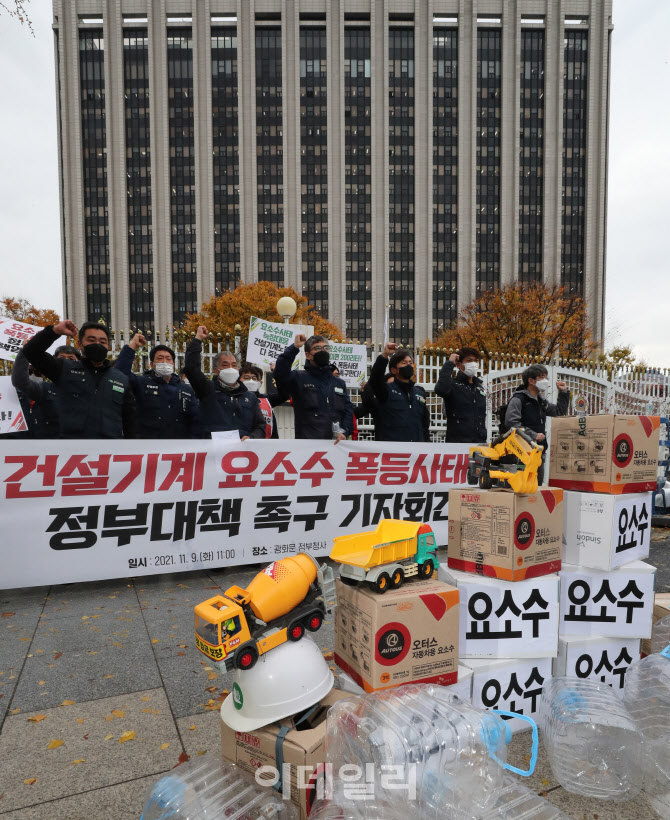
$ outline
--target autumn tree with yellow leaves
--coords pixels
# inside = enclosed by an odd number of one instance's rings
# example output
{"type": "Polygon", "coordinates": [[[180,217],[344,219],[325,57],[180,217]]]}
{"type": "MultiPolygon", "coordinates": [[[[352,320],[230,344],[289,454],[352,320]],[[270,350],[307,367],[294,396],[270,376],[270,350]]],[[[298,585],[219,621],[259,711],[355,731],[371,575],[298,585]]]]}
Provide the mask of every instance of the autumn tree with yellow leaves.
{"type": "Polygon", "coordinates": [[[45,327],[46,326],[56,324],[60,321],[60,317],[58,313],[51,309],[40,309],[31,304],[28,300],[19,298],[6,297],[0,300],[0,316],[9,318],[29,324],[45,327]]]}
{"type": "Polygon", "coordinates": [[[563,357],[582,358],[591,354],[598,347],[588,327],[585,302],[582,297],[561,286],[548,287],[542,284],[523,285],[519,283],[499,289],[488,291],[460,312],[453,326],[443,330],[429,345],[454,350],[464,346],[476,347],[487,359],[495,352],[536,357],[548,357],[559,351],[563,357]]]}

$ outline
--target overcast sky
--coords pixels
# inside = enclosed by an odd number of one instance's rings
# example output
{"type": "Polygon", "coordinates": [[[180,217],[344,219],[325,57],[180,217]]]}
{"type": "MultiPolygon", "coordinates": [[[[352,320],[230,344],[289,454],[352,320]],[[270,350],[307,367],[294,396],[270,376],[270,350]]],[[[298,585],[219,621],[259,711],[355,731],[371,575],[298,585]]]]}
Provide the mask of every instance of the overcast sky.
{"type": "MultiPolygon", "coordinates": [[[[670,127],[670,0],[614,0],[609,170],[608,239],[606,301],[606,345],[632,344],[638,356],[649,364],[670,367],[670,127]]],[[[39,307],[52,307],[62,313],[61,270],[57,161],[57,141],[51,0],[36,0],[29,5],[36,36],[3,13],[0,17],[0,218],[0,296],[25,297],[39,307]]]]}

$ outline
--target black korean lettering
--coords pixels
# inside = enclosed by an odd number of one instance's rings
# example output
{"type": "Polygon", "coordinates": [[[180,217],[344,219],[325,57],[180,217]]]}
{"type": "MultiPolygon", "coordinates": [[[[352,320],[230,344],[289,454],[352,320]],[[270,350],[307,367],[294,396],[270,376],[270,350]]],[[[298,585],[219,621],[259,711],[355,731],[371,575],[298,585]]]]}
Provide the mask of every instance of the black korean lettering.
{"type": "Polygon", "coordinates": [[[482,689],[482,703],[488,708],[497,708],[501,695],[502,690],[500,682],[494,678],[486,682],[482,689]]]}
{"type": "Polygon", "coordinates": [[[389,506],[394,498],[394,494],[376,493],[371,496],[375,504],[370,523],[376,526],[383,519],[394,519],[394,510],[392,506],[389,506]]]}
{"type": "Polygon", "coordinates": [[[53,519],[46,531],[56,533],[49,540],[50,547],[55,550],[62,550],[90,548],[97,542],[97,534],[91,531],[97,528],[100,508],[99,506],[91,506],[86,508],[82,507],[52,508],[49,512],[53,519]],[[59,532],[65,528],[67,532],[59,532]]]}
{"type": "Polygon", "coordinates": [[[241,518],[242,498],[224,498],[222,499],[204,499],[199,502],[197,524],[199,532],[213,532],[226,531],[230,536],[239,534],[241,518]]]}
{"type": "Polygon", "coordinates": [[[404,519],[412,521],[424,521],[429,519],[425,516],[431,514],[427,507],[427,493],[419,491],[407,493],[404,500],[404,519]]]}
{"type": "MultiPolygon", "coordinates": [[[[607,605],[601,606],[599,615],[591,614],[587,614],[587,609],[586,602],[590,599],[591,590],[587,581],[583,579],[577,579],[571,583],[568,589],[568,599],[573,603],[568,607],[568,611],[564,617],[564,621],[601,622],[616,622],[616,616],[607,615],[607,605]]],[[[605,580],[598,595],[599,600],[607,594],[607,590],[611,593],[608,582],[605,580]]]]}
{"type": "Polygon", "coordinates": [[[539,638],[539,622],[543,620],[550,620],[550,613],[547,611],[548,607],[548,602],[542,596],[539,588],[533,588],[528,598],[523,605],[525,611],[522,615],[522,620],[532,620],[533,638],[539,638]],[[533,612],[528,610],[536,606],[544,611],[533,612]]]}
{"type": "Polygon", "coordinates": [[[195,537],[198,508],[198,502],[194,500],[189,502],[180,501],[176,502],[175,506],[174,527],[172,541],[191,540],[195,537]]]}
{"type": "Polygon", "coordinates": [[[469,597],[468,603],[468,611],[472,619],[469,630],[465,633],[468,639],[491,639],[514,638],[522,637],[522,630],[513,630],[511,620],[506,620],[504,631],[493,631],[488,621],[493,609],[493,605],[489,596],[483,592],[478,592],[469,597]],[[483,608],[479,605],[481,601],[483,608]]]}
{"type": "Polygon", "coordinates": [[[603,650],[598,665],[594,669],[594,675],[600,675],[600,681],[604,683],[606,682],[606,673],[609,672],[611,673],[613,668],[609,660],[607,650],[603,650]]]}
{"type": "Polygon", "coordinates": [[[174,502],[161,502],[152,504],[152,512],[150,536],[151,541],[171,540],[173,536],[173,532],[163,532],[163,514],[174,507],[174,502]]]}
{"type": "Polygon", "coordinates": [[[433,492],[435,503],[433,508],[432,521],[448,521],[448,514],[447,510],[449,498],[449,492],[433,492]]]}
{"type": "MultiPolygon", "coordinates": [[[[517,678],[516,672],[512,672],[507,690],[503,694],[503,699],[507,702],[508,710],[522,714],[523,714],[523,708],[518,707],[516,701],[516,696],[523,696],[523,689],[520,685],[517,678]]],[[[502,715],[503,719],[509,720],[509,717],[502,715]]]]}
{"type": "Polygon", "coordinates": [[[125,509],[119,509],[118,505],[106,505],[104,509],[102,538],[117,538],[117,546],[124,546],[131,543],[131,538],[135,535],[144,535],[148,530],[147,524],[149,503],[140,503],[133,508],[125,509]]]}
{"type": "Polygon", "coordinates": [[[305,522],[305,532],[314,530],[317,521],[325,521],[328,516],[326,509],[328,498],[327,494],[320,496],[298,496],[296,500],[298,504],[316,504],[316,508],[311,512],[294,514],[293,519],[296,522],[305,522]]]}
{"type": "Polygon", "coordinates": [[[512,593],[510,589],[506,589],[503,595],[503,599],[500,606],[496,611],[496,616],[500,617],[509,609],[518,618],[521,614],[521,610],[514,601],[512,593]]]}
{"type": "Polygon", "coordinates": [[[257,503],[257,510],[254,520],[254,527],[258,529],[275,529],[279,532],[287,532],[291,521],[290,503],[287,495],[283,496],[263,496],[261,500],[257,503]]]}
{"type": "Polygon", "coordinates": [[[623,690],[624,686],[625,675],[629,667],[633,660],[626,647],[623,647],[617,658],[614,660],[612,672],[613,676],[618,677],[618,688],[623,690]]]}
{"type": "Polygon", "coordinates": [[[626,608],[626,623],[631,625],[633,618],[635,609],[640,609],[644,607],[643,595],[632,578],[619,594],[620,600],[616,603],[617,607],[626,608]],[[637,601],[624,601],[623,599],[631,595],[638,599],[637,601]]]}
{"type": "Polygon", "coordinates": [[[341,522],[339,527],[347,527],[354,521],[361,510],[361,499],[367,497],[369,506],[369,496],[365,496],[359,494],[354,495],[344,495],[341,497],[341,501],[351,503],[351,509],[341,522]]]}
{"type": "Polygon", "coordinates": [[[538,703],[538,698],[541,697],[543,684],[545,679],[537,667],[533,667],[530,675],[524,684],[524,699],[529,699],[531,703],[530,713],[534,713],[537,709],[538,703]]]}
{"type": "Polygon", "coordinates": [[[577,677],[585,679],[590,677],[593,667],[593,660],[589,654],[585,653],[578,658],[575,667],[577,677]]]}

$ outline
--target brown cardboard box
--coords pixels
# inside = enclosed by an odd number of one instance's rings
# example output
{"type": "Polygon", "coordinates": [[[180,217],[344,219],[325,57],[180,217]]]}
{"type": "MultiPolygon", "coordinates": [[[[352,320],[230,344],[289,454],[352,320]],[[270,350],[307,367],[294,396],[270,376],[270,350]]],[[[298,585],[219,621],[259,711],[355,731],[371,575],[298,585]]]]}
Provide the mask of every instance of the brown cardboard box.
{"type": "Polygon", "coordinates": [[[451,490],[449,501],[448,567],[452,569],[480,574],[509,581],[517,581],[558,572],[561,567],[563,516],[563,490],[543,489],[532,495],[521,495],[508,490],[473,490],[451,490]]]}
{"type": "MultiPolygon", "coordinates": [[[[308,728],[300,729],[292,728],[284,737],[282,747],[283,763],[290,765],[289,782],[283,784],[283,794],[289,793],[291,802],[299,808],[301,820],[305,820],[316,797],[315,784],[317,767],[322,768],[325,763],[326,716],[329,707],[342,698],[351,697],[351,693],[334,689],[320,701],[321,707],[306,721],[308,728]]],[[[280,730],[278,725],[274,724],[249,732],[236,732],[221,720],[222,756],[254,776],[263,765],[277,769],[277,737],[280,730]]],[[[292,718],[281,721],[282,726],[293,726],[292,718]]],[[[271,777],[269,772],[265,780],[271,777]]]]}
{"type": "Polygon", "coordinates": [[[577,491],[617,494],[653,491],[656,487],[659,444],[660,417],[651,416],[602,415],[552,418],[549,485],[577,491]]]}
{"type": "MultiPolygon", "coordinates": [[[[669,607],[658,602],[658,597],[657,595],[653,611],[652,620],[652,628],[655,623],[670,614],[670,609],[669,607]]],[[[651,654],[651,638],[641,640],[641,656],[644,657],[651,654]]]]}
{"type": "Polygon", "coordinates": [[[346,586],[339,579],[336,583],[337,604],[335,622],[335,661],[360,686],[367,692],[385,689],[404,684],[422,682],[449,685],[456,682],[458,673],[459,595],[457,588],[436,580],[408,582],[400,588],[380,594],[363,585],[346,586]]]}

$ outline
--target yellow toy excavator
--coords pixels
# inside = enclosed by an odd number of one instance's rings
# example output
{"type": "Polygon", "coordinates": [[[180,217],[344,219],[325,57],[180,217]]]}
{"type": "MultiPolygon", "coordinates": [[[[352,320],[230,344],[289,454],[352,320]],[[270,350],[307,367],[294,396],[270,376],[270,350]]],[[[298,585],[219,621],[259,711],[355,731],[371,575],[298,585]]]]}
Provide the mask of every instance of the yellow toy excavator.
{"type": "Polygon", "coordinates": [[[517,493],[532,494],[538,490],[538,470],[542,462],[542,447],[522,428],[513,428],[504,434],[493,440],[490,446],[483,445],[470,448],[467,480],[470,485],[478,485],[482,489],[490,489],[494,487],[509,487],[517,493]],[[523,470],[518,470],[519,462],[524,465],[523,470]]]}

